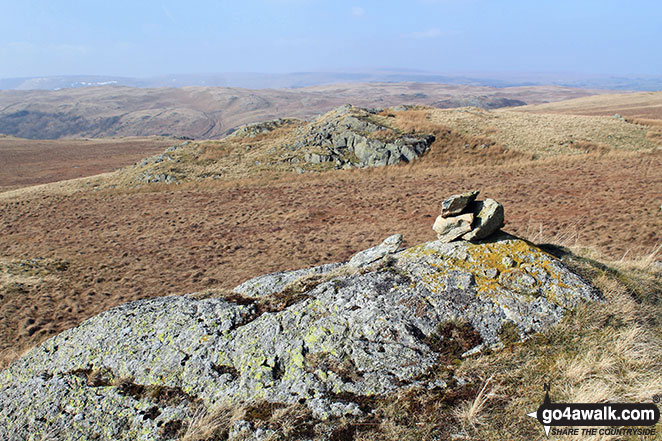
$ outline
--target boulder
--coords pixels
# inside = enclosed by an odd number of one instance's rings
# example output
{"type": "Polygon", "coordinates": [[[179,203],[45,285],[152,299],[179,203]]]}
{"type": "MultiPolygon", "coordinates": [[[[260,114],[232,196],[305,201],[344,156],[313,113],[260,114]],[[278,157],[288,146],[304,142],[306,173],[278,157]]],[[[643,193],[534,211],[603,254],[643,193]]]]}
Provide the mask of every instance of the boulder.
{"type": "MultiPolygon", "coordinates": [[[[372,397],[407,393],[410,389],[444,389],[448,380],[456,382],[451,370],[446,381],[430,374],[451,354],[458,359],[486,347],[498,347],[503,326],[523,338],[558,323],[566,311],[585,301],[600,301],[600,294],[555,258],[526,242],[502,233],[485,243],[433,241],[398,251],[403,237],[394,234],[380,245],[355,255],[349,263],[256,278],[237,287],[234,293],[205,299],[198,295],[172,296],[130,302],[98,315],[42,343],[0,373],[0,439],[10,441],[33,439],[77,439],[167,441],[180,439],[196,418],[218,406],[269,402],[278,407],[299,403],[312,411],[312,425],[319,424],[318,439],[338,439],[333,430],[345,417],[371,411],[364,407],[372,397]],[[294,295],[285,288],[302,276],[311,281],[279,308],[268,307],[270,298],[294,295]],[[465,338],[449,346],[437,337],[437,329],[455,325],[465,338]]],[[[234,430],[254,439],[276,427],[256,428],[260,419],[235,423],[234,430]]]]}
{"type": "Polygon", "coordinates": [[[479,191],[471,191],[460,194],[453,195],[443,201],[441,205],[441,216],[445,218],[445,217],[454,216],[459,214],[463,212],[468,205],[474,201],[479,193],[479,191]]]}
{"type": "Polygon", "coordinates": [[[304,156],[305,161],[315,164],[332,161],[332,157],[329,155],[325,155],[314,153],[308,153],[304,156]]]}
{"type": "Polygon", "coordinates": [[[478,240],[486,238],[494,233],[504,226],[504,210],[502,204],[492,199],[488,198],[483,201],[473,202],[469,208],[470,208],[474,216],[474,220],[471,231],[461,237],[466,240],[478,240]]]}
{"type": "Polygon", "coordinates": [[[442,242],[450,242],[462,236],[462,235],[471,231],[474,217],[473,212],[458,216],[445,218],[441,214],[437,217],[433,226],[433,230],[437,233],[438,240],[442,242]]]}

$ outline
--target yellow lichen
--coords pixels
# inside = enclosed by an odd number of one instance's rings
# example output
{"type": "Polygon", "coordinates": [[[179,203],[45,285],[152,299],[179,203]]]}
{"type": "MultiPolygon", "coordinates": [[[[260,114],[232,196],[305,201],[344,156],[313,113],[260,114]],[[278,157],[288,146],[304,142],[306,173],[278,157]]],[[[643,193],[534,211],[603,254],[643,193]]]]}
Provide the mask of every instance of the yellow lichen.
{"type": "MultiPolygon", "coordinates": [[[[436,272],[421,276],[421,282],[434,294],[445,291],[447,287],[446,282],[449,271],[454,270],[464,271],[473,275],[475,282],[478,296],[492,296],[505,288],[499,282],[499,275],[520,267],[525,264],[540,268],[546,272],[556,285],[562,288],[570,288],[561,281],[561,275],[552,267],[552,263],[557,259],[534,245],[519,239],[483,243],[468,243],[460,248],[452,255],[443,254],[424,244],[410,248],[402,253],[402,258],[409,260],[425,259],[430,267],[434,268],[436,272]],[[489,270],[497,270],[493,277],[489,276],[489,270]],[[438,260],[428,258],[438,256],[438,260]]],[[[532,292],[536,291],[540,286],[540,281],[534,277],[536,284],[532,292]]],[[[552,294],[545,290],[544,295],[552,294]]],[[[551,297],[549,301],[556,301],[551,297]]]]}

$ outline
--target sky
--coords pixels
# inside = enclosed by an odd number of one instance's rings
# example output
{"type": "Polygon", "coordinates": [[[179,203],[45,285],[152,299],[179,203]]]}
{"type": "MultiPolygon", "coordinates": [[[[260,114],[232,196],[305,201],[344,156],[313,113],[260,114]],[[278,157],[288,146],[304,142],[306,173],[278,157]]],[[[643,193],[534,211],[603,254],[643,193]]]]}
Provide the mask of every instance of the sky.
{"type": "Polygon", "coordinates": [[[370,71],[380,69],[407,69],[441,73],[502,72],[569,73],[615,75],[662,75],[662,2],[631,0],[406,0],[400,1],[226,0],[104,0],[0,0],[0,78],[58,75],[107,75],[143,77],[182,73],[256,72],[261,73],[370,71]]]}

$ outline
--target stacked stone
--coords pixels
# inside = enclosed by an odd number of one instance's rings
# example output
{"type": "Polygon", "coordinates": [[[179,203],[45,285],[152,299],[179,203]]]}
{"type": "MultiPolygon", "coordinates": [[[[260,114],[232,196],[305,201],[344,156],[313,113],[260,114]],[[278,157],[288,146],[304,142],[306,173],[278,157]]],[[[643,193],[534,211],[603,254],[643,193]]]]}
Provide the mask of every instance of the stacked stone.
{"type": "Polygon", "coordinates": [[[441,205],[441,213],[434,222],[433,229],[441,242],[449,242],[460,239],[473,241],[484,239],[504,226],[504,210],[502,205],[493,199],[487,198],[483,201],[476,201],[479,191],[472,191],[454,195],[443,201],[441,205]]]}

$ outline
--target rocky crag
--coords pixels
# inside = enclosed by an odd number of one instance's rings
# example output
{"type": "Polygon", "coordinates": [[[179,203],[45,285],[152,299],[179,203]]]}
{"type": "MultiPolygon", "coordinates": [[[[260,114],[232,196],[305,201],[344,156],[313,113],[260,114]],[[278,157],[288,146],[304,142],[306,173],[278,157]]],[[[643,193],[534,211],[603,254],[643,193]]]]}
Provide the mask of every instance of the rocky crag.
{"type": "MultiPolygon", "coordinates": [[[[361,418],[372,411],[366,400],[416,388],[440,390],[462,382],[449,371],[443,376],[432,374],[448,363],[517,341],[552,326],[580,302],[601,300],[602,295],[557,260],[532,244],[496,230],[484,238],[481,232],[470,240],[434,241],[401,250],[402,235],[389,236],[381,245],[359,252],[347,262],[261,276],[243,283],[230,292],[163,297],[129,303],[103,313],[43,343],[0,373],[0,438],[8,440],[45,439],[54,434],[60,439],[130,440],[172,440],[181,438],[200,414],[226,405],[238,406],[256,402],[269,409],[295,404],[306,407],[311,415],[308,434],[299,439],[332,439],[333,426],[342,418],[361,418]]],[[[267,426],[251,411],[222,433],[231,439],[267,439],[278,434],[278,427],[267,426]]],[[[475,201],[475,193],[445,200],[441,212],[458,218],[475,201]]]]}
{"type": "Polygon", "coordinates": [[[347,105],[338,108],[328,114],[298,131],[299,138],[291,147],[295,149],[313,148],[314,152],[306,153],[305,160],[311,163],[332,162],[336,168],[371,167],[391,165],[401,162],[410,162],[424,154],[435,139],[433,135],[419,136],[397,134],[390,128],[380,123],[370,116],[377,114],[377,110],[360,109],[347,105]]]}

